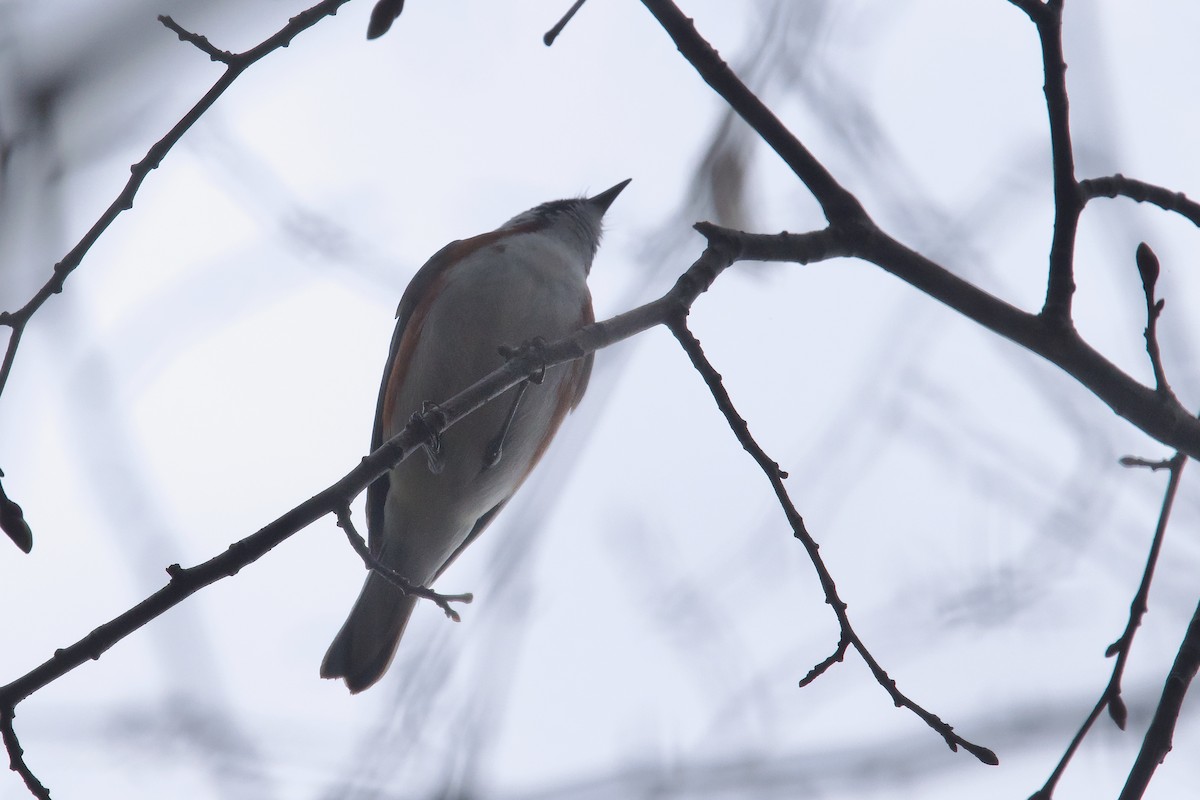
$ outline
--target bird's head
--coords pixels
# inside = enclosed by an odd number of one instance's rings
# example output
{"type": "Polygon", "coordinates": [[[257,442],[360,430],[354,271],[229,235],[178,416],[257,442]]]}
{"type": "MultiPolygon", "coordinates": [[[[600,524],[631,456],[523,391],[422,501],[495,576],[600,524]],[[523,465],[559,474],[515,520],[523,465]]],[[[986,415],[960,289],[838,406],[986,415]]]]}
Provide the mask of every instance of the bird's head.
{"type": "Polygon", "coordinates": [[[592,260],[598,248],[602,232],[602,222],[605,212],[631,179],[627,179],[590,198],[574,198],[547,202],[519,214],[504,224],[501,229],[525,232],[543,232],[561,238],[571,245],[579,247],[585,258],[586,267],[590,270],[592,260]]]}

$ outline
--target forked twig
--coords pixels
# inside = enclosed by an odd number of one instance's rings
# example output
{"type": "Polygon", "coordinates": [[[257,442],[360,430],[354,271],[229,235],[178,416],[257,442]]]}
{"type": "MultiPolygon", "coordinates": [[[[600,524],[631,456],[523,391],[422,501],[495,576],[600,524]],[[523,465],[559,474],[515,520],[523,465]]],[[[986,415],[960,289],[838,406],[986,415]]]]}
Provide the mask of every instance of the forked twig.
{"type": "Polygon", "coordinates": [[[942,737],[953,752],[962,747],[986,765],[999,764],[996,754],[988,748],[973,743],[958,735],[951,726],[904,694],[871,653],[853,628],[847,612],[847,605],[840,597],[832,576],[819,553],[819,546],[808,531],[783,482],[786,475],[753,438],[746,422],[738,413],[722,382],[722,378],[707,359],[699,342],[687,326],[685,308],[667,320],[667,326],[689,357],[694,367],[701,376],[738,441],[757,463],[769,481],[797,540],[803,545],[816,571],[828,605],[832,608],[840,628],[839,644],[833,655],[818,665],[802,680],[801,685],[808,683],[842,658],[848,647],[853,647],[866,664],[881,687],[885,689],[896,706],[909,709],[942,737]]]}
{"type": "Polygon", "coordinates": [[[184,29],[170,17],[160,16],[160,21],[182,39],[226,66],[226,70],[202,97],[165,135],[151,146],[144,157],[130,167],[130,177],[118,195],[78,242],[54,267],[51,276],[24,306],[14,311],[0,312],[0,325],[10,327],[11,333],[0,368],[0,395],[4,391],[22,335],[31,317],[54,295],[62,291],[68,276],[78,267],[89,250],[120,214],[131,208],[141,185],[184,135],[247,68],[272,52],[287,47],[296,36],[326,17],[334,14],[347,0],[324,0],[291,18],[285,26],[256,46],[240,54],[233,54],[216,48],[205,38],[184,29]]]}
{"type": "Polygon", "coordinates": [[[50,800],[50,795],[48,790],[38,779],[24,760],[24,752],[17,737],[14,726],[15,708],[12,704],[0,706],[0,738],[3,742],[10,759],[9,768],[19,775],[33,796],[39,800],[50,800]]]}
{"type": "Polygon", "coordinates": [[[383,577],[390,583],[400,589],[404,594],[429,600],[435,603],[453,622],[461,622],[460,616],[449,603],[471,603],[474,599],[472,593],[452,594],[442,594],[426,587],[413,585],[399,573],[383,564],[369,549],[364,539],[357,531],[352,521],[350,509],[347,505],[335,512],[338,526],[342,528],[356,553],[360,556],[367,568],[383,577]]]}
{"type": "Polygon", "coordinates": [[[1127,624],[1122,634],[1106,649],[1105,656],[1116,658],[1109,681],[1097,702],[1082,724],[1044,785],[1031,796],[1030,800],[1050,800],[1058,783],[1082,742],[1103,711],[1107,709],[1115,724],[1123,731],[1127,720],[1127,711],[1121,696],[1121,683],[1136,631],[1148,609],[1149,592],[1184,466],[1187,460],[1186,456],[1178,454],[1165,462],[1154,462],[1127,457],[1120,460],[1124,466],[1144,466],[1156,471],[1165,464],[1170,473],[1154,535],[1140,583],[1131,603],[1127,624]]]}

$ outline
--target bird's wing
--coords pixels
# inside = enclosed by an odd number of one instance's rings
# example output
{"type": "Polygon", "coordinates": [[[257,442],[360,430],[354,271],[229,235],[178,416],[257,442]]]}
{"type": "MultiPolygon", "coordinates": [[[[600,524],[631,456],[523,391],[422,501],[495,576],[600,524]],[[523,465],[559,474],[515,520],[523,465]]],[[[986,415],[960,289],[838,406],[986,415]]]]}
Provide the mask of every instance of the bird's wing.
{"type": "MultiPolygon", "coordinates": [[[[453,241],[434,254],[416,273],[404,291],[396,312],[397,320],[380,386],[371,443],[371,451],[378,449],[385,439],[395,435],[407,424],[408,419],[394,420],[394,399],[403,380],[414,349],[420,336],[422,324],[430,304],[437,294],[437,283],[444,278],[448,268],[481,248],[512,232],[494,231],[467,239],[453,241]]],[[[384,510],[390,481],[388,473],[384,473],[368,487],[366,507],[369,545],[372,552],[378,553],[383,543],[384,510]]],[[[428,398],[435,401],[446,398],[428,398]]]]}

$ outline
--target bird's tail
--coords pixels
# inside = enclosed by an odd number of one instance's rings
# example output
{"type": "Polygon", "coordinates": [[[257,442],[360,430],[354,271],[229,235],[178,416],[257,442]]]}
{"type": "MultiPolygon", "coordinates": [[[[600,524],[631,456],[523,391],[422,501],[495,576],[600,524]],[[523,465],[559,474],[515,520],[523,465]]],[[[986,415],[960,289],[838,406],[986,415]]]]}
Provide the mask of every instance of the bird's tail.
{"type": "Polygon", "coordinates": [[[384,674],[393,658],[417,598],[407,595],[381,575],[372,572],[367,578],[361,593],[348,618],[330,646],[322,663],[320,673],[322,678],[343,678],[351,693],[358,693],[370,687],[384,674]]]}

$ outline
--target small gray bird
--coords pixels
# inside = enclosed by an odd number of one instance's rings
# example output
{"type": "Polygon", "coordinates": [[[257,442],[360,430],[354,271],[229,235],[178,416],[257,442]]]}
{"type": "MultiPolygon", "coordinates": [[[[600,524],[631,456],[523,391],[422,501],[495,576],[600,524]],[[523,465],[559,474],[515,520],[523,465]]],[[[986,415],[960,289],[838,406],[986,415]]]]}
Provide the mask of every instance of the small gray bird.
{"type": "MultiPolygon", "coordinates": [[[[403,294],[378,400],[371,450],[401,430],[424,403],[448,399],[504,363],[499,347],[562,338],[594,320],[587,278],[600,241],[603,216],[628,179],[593,197],[547,202],[516,216],[494,231],[446,245],[419,270],[403,294]]],[[[593,358],[589,357],[548,369],[541,384],[529,387],[517,401],[518,386],[450,427],[428,459],[409,458],[374,482],[367,491],[367,519],[370,551],[414,586],[428,587],[487,526],[510,499],[540,459],[567,413],[579,403],[588,383],[593,358]]],[[[352,611],[330,647],[321,666],[322,678],[342,678],[352,693],[361,692],[379,680],[391,662],[416,601],[376,572],[370,574],[352,611]]]]}

